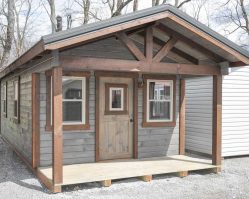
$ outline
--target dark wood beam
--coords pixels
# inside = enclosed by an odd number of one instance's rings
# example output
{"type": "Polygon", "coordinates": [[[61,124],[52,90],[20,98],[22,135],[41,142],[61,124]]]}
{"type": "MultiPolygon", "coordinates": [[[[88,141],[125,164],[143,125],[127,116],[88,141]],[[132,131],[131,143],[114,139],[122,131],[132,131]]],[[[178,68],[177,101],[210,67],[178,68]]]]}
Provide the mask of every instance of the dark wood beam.
{"type": "Polygon", "coordinates": [[[220,166],[221,164],[221,144],[222,124],[222,75],[216,75],[214,76],[213,77],[213,127],[212,146],[212,164],[215,165],[220,166]]]}
{"type": "Polygon", "coordinates": [[[159,31],[160,30],[169,35],[175,35],[173,36],[179,39],[179,40],[187,45],[191,48],[195,49],[205,55],[210,59],[217,63],[224,61],[224,59],[218,55],[214,53],[206,48],[195,42],[183,35],[173,30],[172,29],[161,24],[160,24],[156,27],[159,31]]]}
{"type": "Polygon", "coordinates": [[[239,61],[235,62],[231,62],[230,64],[230,67],[236,67],[244,66],[248,65],[243,62],[239,61]]]}
{"type": "Polygon", "coordinates": [[[145,40],[144,42],[145,46],[144,44],[145,50],[145,56],[148,62],[152,62],[153,56],[153,29],[151,26],[147,28],[145,32],[146,32],[145,35],[145,40]]]}
{"type": "MultiPolygon", "coordinates": [[[[198,64],[199,63],[198,59],[182,51],[175,47],[174,46],[171,50],[171,52],[177,55],[190,62],[194,64],[198,64]]],[[[158,38],[154,36],[154,42],[159,45],[161,46],[165,45],[165,42],[158,38]]]]}
{"type": "Polygon", "coordinates": [[[117,34],[118,39],[123,43],[132,54],[136,59],[140,61],[144,61],[146,59],[144,55],[132,40],[132,39],[129,38],[126,34],[127,33],[121,32],[117,34]]]}
{"type": "Polygon", "coordinates": [[[40,161],[40,77],[38,73],[33,73],[32,76],[32,167],[33,169],[37,169],[39,167],[40,161]]]}
{"type": "Polygon", "coordinates": [[[173,37],[169,39],[166,43],[161,49],[155,56],[153,59],[153,62],[160,62],[163,58],[167,56],[167,55],[174,46],[176,43],[178,39],[174,37],[173,37]]]}
{"type": "Polygon", "coordinates": [[[175,74],[198,75],[215,75],[220,74],[220,70],[218,66],[206,65],[181,64],[168,63],[158,62],[154,62],[150,63],[146,61],[121,60],[117,59],[90,58],[66,56],[60,56],[60,63],[64,70],[92,70],[115,71],[119,71],[142,72],[158,73],[171,74],[175,74]]]}
{"type": "Polygon", "coordinates": [[[181,155],[185,155],[185,108],[186,104],[185,93],[185,79],[181,79],[180,82],[180,103],[179,124],[179,154],[181,155]]]}
{"type": "Polygon", "coordinates": [[[53,183],[54,185],[63,183],[63,145],[62,124],[62,67],[56,67],[52,69],[52,133],[53,131],[52,138],[52,148],[53,166],[52,164],[53,170],[52,168],[53,173],[52,178],[53,176],[53,183]]]}

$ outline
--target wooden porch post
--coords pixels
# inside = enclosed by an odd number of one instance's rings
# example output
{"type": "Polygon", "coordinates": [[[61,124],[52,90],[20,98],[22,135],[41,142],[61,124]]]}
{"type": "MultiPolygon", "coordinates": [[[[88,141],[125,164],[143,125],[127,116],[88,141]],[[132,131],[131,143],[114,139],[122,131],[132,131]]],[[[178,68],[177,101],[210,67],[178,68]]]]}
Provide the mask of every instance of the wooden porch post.
{"type": "Polygon", "coordinates": [[[179,122],[179,131],[180,129],[179,134],[179,153],[180,155],[184,155],[185,153],[185,102],[186,104],[185,95],[185,79],[181,79],[180,82],[180,105],[179,122]]]}
{"type": "Polygon", "coordinates": [[[40,161],[40,78],[39,73],[33,73],[32,76],[32,168],[36,169],[39,165],[40,161]]]}
{"type": "Polygon", "coordinates": [[[52,122],[52,132],[53,130],[52,139],[52,144],[53,164],[53,169],[52,167],[53,175],[53,185],[59,184],[62,183],[63,179],[63,145],[62,124],[62,68],[60,67],[56,67],[52,69],[52,122]]]}
{"type": "Polygon", "coordinates": [[[222,124],[222,75],[214,75],[213,78],[213,129],[212,148],[212,164],[217,166],[221,165],[221,136],[222,130],[221,132],[222,124]]]}

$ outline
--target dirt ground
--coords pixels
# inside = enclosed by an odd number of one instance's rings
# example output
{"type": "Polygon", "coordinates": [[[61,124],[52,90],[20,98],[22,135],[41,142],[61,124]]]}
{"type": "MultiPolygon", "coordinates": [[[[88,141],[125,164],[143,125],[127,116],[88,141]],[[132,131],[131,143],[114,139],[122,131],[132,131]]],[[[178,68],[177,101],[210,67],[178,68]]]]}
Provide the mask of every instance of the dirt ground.
{"type": "Polygon", "coordinates": [[[229,159],[224,160],[223,165],[223,170],[220,174],[216,174],[201,172],[194,172],[184,178],[180,178],[173,175],[162,175],[153,177],[153,181],[148,183],[141,181],[136,178],[116,181],[114,181],[112,186],[108,188],[103,188],[97,183],[89,183],[77,186],[68,186],[63,188],[63,192],[58,194],[53,194],[48,191],[27,168],[21,161],[0,138],[0,198],[7,199],[29,199],[34,198],[38,199],[75,198],[92,198],[108,198],[117,199],[136,198],[147,199],[151,198],[155,199],[164,198],[177,198],[206,199],[239,198],[237,199],[249,198],[249,157],[245,157],[229,159]]]}

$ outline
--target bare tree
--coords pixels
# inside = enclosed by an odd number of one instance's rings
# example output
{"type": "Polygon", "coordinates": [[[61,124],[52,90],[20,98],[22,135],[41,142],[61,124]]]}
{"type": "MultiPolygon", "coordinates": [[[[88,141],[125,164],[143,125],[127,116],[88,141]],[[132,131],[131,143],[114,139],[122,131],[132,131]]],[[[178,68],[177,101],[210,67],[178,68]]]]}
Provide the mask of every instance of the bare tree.
{"type": "Polygon", "coordinates": [[[16,56],[18,57],[30,46],[25,46],[25,40],[27,36],[28,27],[30,20],[31,15],[32,17],[32,6],[33,0],[17,0],[16,4],[14,8],[15,18],[15,29],[14,44],[16,56]],[[22,19],[22,22],[20,22],[20,19],[22,19]]]}
{"type": "Polygon", "coordinates": [[[13,0],[8,0],[6,4],[6,2],[2,2],[2,13],[5,18],[6,18],[7,22],[7,26],[3,25],[1,28],[1,43],[2,49],[1,53],[0,66],[1,68],[5,66],[4,65],[8,63],[8,60],[10,56],[12,46],[14,35],[15,16],[14,13],[15,1],[13,0]],[[5,7],[7,7],[7,12],[5,11],[5,7]]]}
{"type": "Polygon", "coordinates": [[[75,0],[75,1],[81,8],[83,12],[83,24],[87,24],[89,22],[90,18],[90,12],[91,0],[75,0]]]}
{"type": "Polygon", "coordinates": [[[56,32],[56,18],[55,5],[55,1],[53,0],[46,0],[49,6],[49,11],[46,6],[46,3],[43,2],[45,1],[41,1],[44,8],[50,19],[51,25],[51,29],[52,33],[56,32]]]}
{"type": "Polygon", "coordinates": [[[172,4],[169,0],[161,0],[163,1],[157,0],[152,0],[152,6],[156,6],[162,4],[167,4],[165,3],[170,4],[178,8],[184,7],[183,6],[183,5],[191,1],[192,0],[183,0],[185,1],[174,0],[172,4]]]}
{"type": "Polygon", "coordinates": [[[137,11],[138,9],[138,0],[134,0],[133,5],[133,12],[137,11]]]}
{"type": "Polygon", "coordinates": [[[249,36],[249,9],[248,11],[249,2],[244,0],[236,0],[230,1],[232,0],[227,0],[227,2],[221,6],[215,15],[215,18],[218,23],[224,26],[223,29],[225,33],[225,34],[230,35],[236,33],[237,36],[240,41],[242,46],[248,46],[249,44],[248,40],[249,36]]]}
{"type": "Polygon", "coordinates": [[[108,5],[109,8],[111,13],[111,17],[113,17],[121,15],[123,10],[127,5],[133,1],[134,0],[102,0],[103,3],[108,5]]]}

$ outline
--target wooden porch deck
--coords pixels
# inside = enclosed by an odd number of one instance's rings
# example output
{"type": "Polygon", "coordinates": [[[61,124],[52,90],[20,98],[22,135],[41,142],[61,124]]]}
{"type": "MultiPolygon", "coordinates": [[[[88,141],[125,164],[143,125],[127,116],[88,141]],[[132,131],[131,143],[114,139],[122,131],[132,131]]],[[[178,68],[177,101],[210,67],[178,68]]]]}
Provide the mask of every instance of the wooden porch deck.
{"type": "MultiPolygon", "coordinates": [[[[167,157],[153,158],[135,159],[123,160],[107,161],[95,163],[78,164],[70,165],[63,165],[63,183],[58,185],[67,185],[109,180],[136,177],[152,175],[161,174],[181,172],[199,170],[217,168],[217,166],[211,164],[211,160],[181,155],[176,155],[167,157]]],[[[52,183],[52,167],[40,167],[39,172],[44,176],[52,183]]]]}

